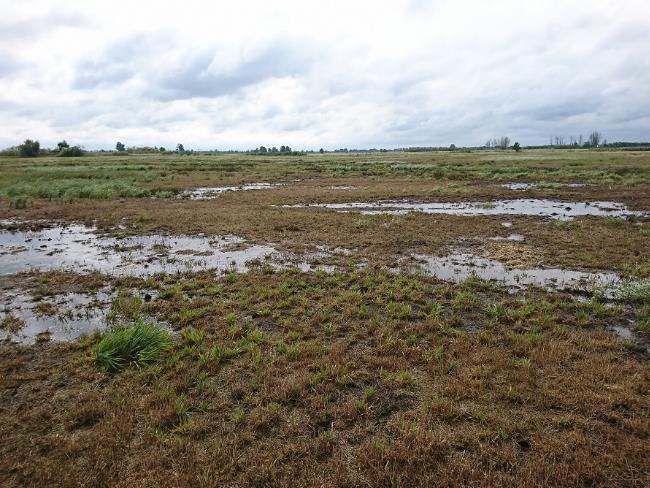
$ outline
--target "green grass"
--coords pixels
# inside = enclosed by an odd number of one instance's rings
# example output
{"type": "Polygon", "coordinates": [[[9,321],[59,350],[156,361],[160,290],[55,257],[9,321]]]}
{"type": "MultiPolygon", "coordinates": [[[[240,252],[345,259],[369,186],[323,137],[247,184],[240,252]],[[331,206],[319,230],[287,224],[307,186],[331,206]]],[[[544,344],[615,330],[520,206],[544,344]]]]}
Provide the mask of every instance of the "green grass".
{"type": "Polygon", "coordinates": [[[143,198],[153,197],[169,198],[185,187],[206,182],[281,180],[299,178],[366,177],[376,178],[389,177],[455,181],[459,183],[480,180],[490,180],[496,182],[521,180],[552,184],[557,182],[578,181],[600,184],[633,186],[646,182],[650,174],[647,156],[623,151],[537,150],[520,154],[491,151],[454,152],[332,154],[307,154],[299,156],[260,157],[242,154],[181,156],[172,154],[116,155],[93,153],[74,159],[51,157],[30,158],[0,157],[0,197],[23,197],[70,200],[78,199],[143,198]]]}
{"type": "Polygon", "coordinates": [[[104,369],[110,372],[118,372],[130,366],[140,367],[152,363],[165,351],[172,347],[173,342],[169,333],[156,324],[139,319],[133,326],[117,326],[110,332],[104,335],[94,350],[97,363],[104,369]]]}

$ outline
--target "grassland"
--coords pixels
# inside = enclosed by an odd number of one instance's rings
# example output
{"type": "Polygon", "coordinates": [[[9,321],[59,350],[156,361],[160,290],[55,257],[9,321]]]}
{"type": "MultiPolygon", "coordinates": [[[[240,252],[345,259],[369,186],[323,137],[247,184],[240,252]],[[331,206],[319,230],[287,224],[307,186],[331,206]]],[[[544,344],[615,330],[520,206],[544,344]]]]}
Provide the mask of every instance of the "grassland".
{"type": "Polygon", "coordinates": [[[154,353],[155,360],[110,369],[97,360],[102,350],[134,340],[97,333],[73,342],[0,346],[0,485],[11,486],[647,486],[650,481],[650,370],[647,347],[650,306],[646,290],[650,271],[650,224],[647,217],[624,219],[585,217],[566,222],[529,216],[365,215],[314,208],[285,208],[291,204],[410,199],[420,201],[487,201],[500,198],[547,198],[571,202],[610,200],[640,210],[650,210],[650,152],[561,151],[334,154],[275,157],[235,155],[105,155],[71,159],[0,159],[0,218],[5,228],[48,225],[53,221],[94,223],[109,234],[232,234],[288,252],[314,251],[320,246],[350,250],[332,261],[339,269],[333,273],[280,270],[261,265],[248,272],[219,276],[206,272],[127,278],[57,272],[4,275],[1,290],[26,289],[37,299],[67,291],[93,291],[108,286],[117,292],[108,315],[118,335],[135,323],[156,322],[171,332],[172,342],[154,353]],[[482,250],[488,242],[500,247],[499,258],[516,264],[524,258],[538,266],[615,271],[631,282],[617,301],[532,288],[514,293],[493,283],[472,278],[456,285],[419,274],[393,271],[413,254],[443,255],[456,246],[482,250]],[[263,181],[283,184],[271,190],[229,192],[209,201],[176,198],[185,189],[263,181]],[[499,185],[512,181],[540,183],[521,193],[499,185]],[[623,340],[611,331],[635,324],[636,336],[623,340]],[[489,239],[520,233],[526,240],[505,245],[489,239]]]}

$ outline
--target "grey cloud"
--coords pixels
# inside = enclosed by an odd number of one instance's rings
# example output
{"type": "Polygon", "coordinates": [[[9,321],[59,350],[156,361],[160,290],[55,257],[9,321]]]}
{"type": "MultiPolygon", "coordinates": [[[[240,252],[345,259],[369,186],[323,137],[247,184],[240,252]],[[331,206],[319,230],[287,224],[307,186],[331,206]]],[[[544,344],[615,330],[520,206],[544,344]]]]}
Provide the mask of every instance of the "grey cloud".
{"type": "Polygon", "coordinates": [[[163,32],[157,33],[137,33],[112,43],[91,58],[83,59],[76,67],[76,72],[73,87],[79,89],[91,89],[104,85],[110,86],[124,82],[144,71],[152,64],[158,64],[159,60],[173,45],[175,37],[171,34],[163,32]]]}
{"type": "Polygon", "coordinates": [[[0,22],[0,40],[5,41],[14,41],[31,39],[44,36],[54,29],[66,27],[88,26],[90,20],[86,17],[78,14],[55,12],[51,12],[46,14],[34,16],[28,19],[14,20],[0,22]]]}
{"type": "Polygon", "coordinates": [[[302,73],[307,70],[311,62],[296,46],[285,42],[278,42],[257,53],[254,57],[243,62],[232,71],[223,73],[213,72],[210,67],[214,59],[219,56],[219,52],[207,49],[195,54],[189,55],[179,66],[171,67],[157,80],[153,97],[162,100],[173,100],[193,98],[208,98],[217,97],[233,93],[245,87],[259,83],[269,78],[291,76],[302,73]]]}
{"type": "Polygon", "coordinates": [[[220,73],[210,66],[221,54],[218,49],[207,47],[193,52],[191,47],[174,48],[174,36],[166,33],[142,34],[133,35],[112,44],[93,57],[82,61],[77,65],[73,88],[86,90],[117,85],[139,76],[147,86],[141,95],[145,98],[164,101],[217,97],[233,93],[245,87],[259,83],[270,78],[298,75],[308,69],[312,62],[303,48],[298,49],[298,44],[285,41],[277,41],[239,64],[235,69],[220,73]]]}

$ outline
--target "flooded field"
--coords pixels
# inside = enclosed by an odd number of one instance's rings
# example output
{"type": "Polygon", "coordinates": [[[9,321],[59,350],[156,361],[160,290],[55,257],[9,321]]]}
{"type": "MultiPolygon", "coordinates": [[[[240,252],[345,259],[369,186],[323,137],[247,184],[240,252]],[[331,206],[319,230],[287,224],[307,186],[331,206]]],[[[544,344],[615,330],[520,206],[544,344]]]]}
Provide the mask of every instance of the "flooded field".
{"type": "Polygon", "coordinates": [[[590,216],[622,218],[636,216],[645,216],[645,212],[629,210],[624,204],[605,201],[583,202],[568,202],[538,199],[516,199],[514,200],[500,200],[481,202],[421,202],[399,201],[369,202],[332,203],[301,205],[293,205],[292,208],[312,207],[325,208],[345,212],[357,212],[368,215],[386,214],[393,215],[400,215],[412,212],[419,212],[429,214],[443,214],[469,216],[512,215],[548,217],[555,219],[568,221],[577,217],[590,216]]]}
{"type": "Polygon", "coordinates": [[[390,486],[481,485],[479,474],[489,470],[492,485],[634,486],[647,473],[646,427],[650,344],[650,153],[530,151],[524,153],[418,152],[301,154],[293,156],[221,155],[100,155],[67,162],[60,158],[0,159],[0,434],[0,486],[166,485],[311,486],[390,486]],[[335,473],[305,482],[307,473],[335,473]]]}

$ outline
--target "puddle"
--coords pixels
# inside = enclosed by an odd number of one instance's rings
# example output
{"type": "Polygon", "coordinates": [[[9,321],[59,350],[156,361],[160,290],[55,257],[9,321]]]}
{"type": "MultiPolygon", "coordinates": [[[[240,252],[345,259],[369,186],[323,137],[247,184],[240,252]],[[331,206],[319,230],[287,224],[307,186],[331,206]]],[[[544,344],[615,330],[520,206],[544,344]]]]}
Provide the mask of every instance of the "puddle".
{"type": "Polygon", "coordinates": [[[278,269],[296,267],[304,271],[322,270],[332,273],[336,267],[318,263],[329,257],[350,255],[351,251],[343,248],[330,249],[320,246],[317,252],[296,255],[277,251],[273,246],[249,244],[237,236],[173,236],[155,235],[120,237],[107,237],[97,233],[94,228],[76,224],[33,231],[16,231],[0,230],[0,276],[29,271],[71,270],[77,272],[91,272],[96,271],[113,276],[127,276],[142,277],[161,272],[169,274],[210,270],[219,273],[234,271],[245,273],[253,263],[265,263],[278,269]]]}
{"type": "Polygon", "coordinates": [[[15,318],[22,322],[24,326],[12,332],[5,330],[0,330],[0,340],[5,341],[23,343],[32,343],[40,339],[56,341],[71,341],[81,336],[90,334],[96,330],[102,330],[107,327],[105,319],[110,307],[110,303],[114,294],[106,290],[93,294],[70,293],[49,297],[38,302],[33,301],[31,295],[21,292],[12,292],[4,294],[0,299],[0,323],[8,316],[15,318]]]}
{"type": "Polygon", "coordinates": [[[507,269],[502,262],[466,253],[457,253],[442,257],[423,255],[415,255],[423,271],[427,274],[442,280],[457,283],[473,276],[486,280],[496,281],[514,289],[520,289],[530,286],[537,286],[550,290],[586,293],[602,292],[606,298],[614,298],[620,283],[620,278],[617,274],[609,272],[588,272],[551,268],[507,269]]]}
{"type": "Polygon", "coordinates": [[[202,187],[196,188],[182,192],[177,196],[180,198],[194,200],[203,200],[216,198],[222,194],[227,192],[238,191],[261,190],[266,190],[276,188],[280,186],[280,184],[265,183],[249,183],[251,184],[246,184],[231,186],[209,187],[202,187]]]}
{"type": "Polygon", "coordinates": [[[97,271],[116,276],[143,276],[159,272],[172,273],[213,269],[220,271],[245,271],[249,262],[265,258],[276,251],[272,246],[246,245],[242,239],[235,236],[210,237],[202,236],[171,236],[155,235],[118,238],[99,236],[93,228],[75,224],[34,231],[22,231],[16,232],[0,231],[0,275],[33,270],[44,271],[55,269],[72,269],[76,271],[97,271]]]}
{"type": "Polygon", "coordinates": [[[585,187],[588,185],[585,183],[539,183],[512,182],[508,183],[502,184],[500,186],[511,190],[520,191],[524,191],[538,187],[546,188],[561,187],[576,188],[585,187]]]}
{"type": "Polygon", "coordinates": [[[533,188],[537,186],[537,184],[533,183],[507,183],[505,184],[501,184],[500,186],[511,190],[515,190],[522,191],[527,190],[533,188]]]}
{"type": "Polygon", "coordinates": [[[542,199],[515,199],[483,202],[423,202],[419,203],[406,201],[362,202],[297,205],[284,205],[289,208],[304,208],[309,207],[326,208],[344,212],[358,212],[368,215],[384,214],[393,215],[400,215],[412,212],[419,212],[429,214],[444,214],[468,216],[499,215],[520,215],[548,217],[560,220],[570,220],[576,217],[587,216],[616,217],[645,216],[646,212],[629,210],[626,206],[620,203],[603,201],[589,202],[565,202],[542,199]]]}
{"type": "Polygon", "coordinates": [[[525,236],[516,233],[512,233],[505,237],[498,236],[489,238],[490,240],[497,241],[504,241],[502,240],[511,241],[522,242],[525,240],[525,236]]]}

